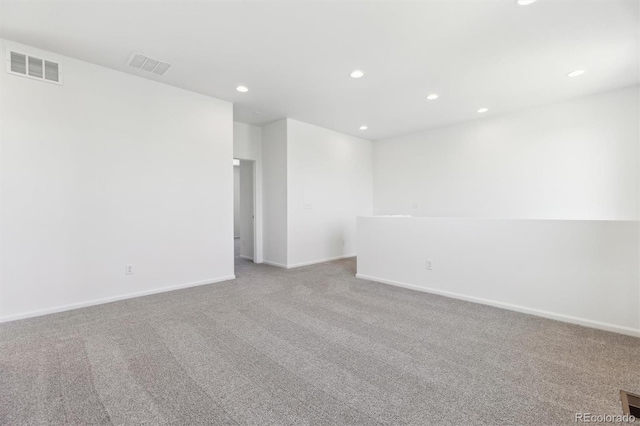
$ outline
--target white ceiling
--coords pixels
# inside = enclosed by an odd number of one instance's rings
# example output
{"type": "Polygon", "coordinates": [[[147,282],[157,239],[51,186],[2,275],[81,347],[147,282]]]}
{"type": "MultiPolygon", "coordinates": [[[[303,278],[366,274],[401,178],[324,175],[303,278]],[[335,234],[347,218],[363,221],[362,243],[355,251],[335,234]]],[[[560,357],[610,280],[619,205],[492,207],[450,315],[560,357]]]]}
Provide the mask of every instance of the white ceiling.
{"type": "Polygon", "coordinates": [[[2,0],[1,37],[233,102],[236,121],[260,125],[285,116],[368,139],[379,139],[445,124],[464,121],[639,83],[639,24],[640,8],[638,0],[541,0],[530,6],[515,6],[515,0],[354,1],[240,1],[57,1],[2,0]],[[125,66],[132,51],[174,64],[161,79],[125,66]],[[583,76],[568,79],[565,74],[576,69],[588,69],[583,76]],[[358,80],[348,77],[353,69],[362,69],[366,75],[358,80]],[[234,89],[240,83],[251,89],[242,95],[234,89]],[[427,102],[425,95],[436,92],[441,98],[427,102]],[[488,106],[489,112],[480,116],[475,110],[488,106]],[[357,130],[365,123],[367,131],[357,130]]]}

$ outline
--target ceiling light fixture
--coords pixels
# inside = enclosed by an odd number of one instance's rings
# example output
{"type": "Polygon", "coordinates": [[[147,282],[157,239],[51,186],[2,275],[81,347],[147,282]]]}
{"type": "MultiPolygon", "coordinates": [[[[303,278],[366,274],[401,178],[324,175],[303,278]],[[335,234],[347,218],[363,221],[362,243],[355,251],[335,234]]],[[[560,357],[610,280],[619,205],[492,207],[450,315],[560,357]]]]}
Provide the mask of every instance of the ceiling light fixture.
{"type": "Polygon", "coordinates": [[[488,108],[481,108],[476,111],[479,113],[486,113],[488,110],[488,108]]]}
{"type": "Polygon", "coordinates": [[[237,86],[236,89],[238,92],[242,92],[243,93],[248,92],[249,89],[245,86],[239,85],[241,86],[237,86]]]}
{"type": "Polygon", "coordinates": [[[524,6],[532,4],[536,2],[538,0],[516,0],[517,5],[524,6]]]}
{"type": "Polygon", "coordinates": [[[365,125],[362,126],[361,125],[359,129],[362,130],[366,130],[369,128],[365,125]]]}
{"type": "Polygon", "coordinates": [[[438,99],[439,95],[437,94],[430,94],[426,97],[428,101],[429,100],[433,100],[438,99]]]}
{"type": "Polygon", "coordinates": [[[364,75],[363,71],[359,70],[355,70],[351,72],[350,75],[353,78],[360,78],[364,75]]]}
{"type": "Polygon", "coordinates": [[[587,71],[583,70],[576,70],[567,74],[568,77],[576,77],[581,75],[585,73],[587,71]]]}

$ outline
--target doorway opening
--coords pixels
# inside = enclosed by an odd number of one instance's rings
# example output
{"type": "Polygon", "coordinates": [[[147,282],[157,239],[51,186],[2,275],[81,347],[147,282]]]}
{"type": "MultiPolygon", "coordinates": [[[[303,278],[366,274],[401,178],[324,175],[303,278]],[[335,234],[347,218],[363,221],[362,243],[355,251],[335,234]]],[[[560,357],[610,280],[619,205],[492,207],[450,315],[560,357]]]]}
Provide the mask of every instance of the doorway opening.
{"type": "Polygon", "coordinates": [[[256,214],[255,179],[255,161],[251,160],[234,159],[234,250],[236,270],[239,263],[250,261],[254,263],[257,256],[256,249],[256,241],[255,218],[256,214]]]}

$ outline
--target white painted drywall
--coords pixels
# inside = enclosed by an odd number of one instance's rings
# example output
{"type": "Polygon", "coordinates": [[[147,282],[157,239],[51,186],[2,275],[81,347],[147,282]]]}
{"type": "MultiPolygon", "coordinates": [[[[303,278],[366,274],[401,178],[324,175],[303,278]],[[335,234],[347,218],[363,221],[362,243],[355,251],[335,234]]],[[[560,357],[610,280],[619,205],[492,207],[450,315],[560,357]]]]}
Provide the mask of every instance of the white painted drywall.
{"type": "Polygon", "coordinates": [[[287,178],[287,120],[283,119],[267,125],[262,128],[262,163],[263,201],[263,262],[282,267],[287,267],[287,178]]]}
{"type": "Polygon", "coordinates": [[[628,88],[460,124],[374,142],[374,214],[402,214],[423,217],[409,218],[363,218],[359,220],[358,276],[583,324],[635,335],[640,334],[640,264],[639,243],[640,155],[639,86],[628,88]],[[433,259],[434,271],[426,271],[427,258],[433,259]]]}
{"type": "MultiPolygon", "coordinates": [[[[638,142],[640,138],[638,115],[638,86],[607,93],[575,99],[570,101],[482,119],[458,125],[434,129],[397,138],[374,142],[374,214],[409,214],[415,216],[608,220],[637,220],[639,212],[638,142]]],[[[580,84],[569,80],[566,84],[580,84]]]]}
{"type": "Polygon", "coordinates": [[[293,267],[343,257],[356,255],[356,216],[372,215],[372,146],[370,141],[287,118],[288,225],[288,266],[293,267]]]}
{"type": "MultiPolygon", "coordinates": [[[[254,207],[255,223],[255,231],[251,247],[255,246],[255,253],[250,255],[256,263],[261,263],[263,259],[263,184],[262,175],[263,177],[262,165],[262,128],[242,123],[234,122],[233,126],[234,132],[234,158],[246,160],[250,160],[254,162],[254,177],[255,203],[254,207]]],[[[243,246],[248,247],[249,241],[243,246]]],[[[248,252],[241,252],[248,256],[248,252]]]]}
{"type": "Polygon", "coordinates": [[[240,166],[233,166],[233,172],[234,178],[233,182],[234,188],[234,237],[239,239],[240,235],[240,223],[241,219],[240,200],[240,166]]]}
{"type": "Polygon", "coordinates": [[[231,164],[233,156],[232,104],[134,76],[2,40],[2,47],[13,46],[21,51],[62,62],[65,85],[48,84],[0,72],[0,105],[2,156],[1,161],[2,231],[2,273],[0,279],[0,319],[9,319],[174,288],[233,278],[233,176],[231,164]],[[134,264],[134,275],[125,275],[125,264],[134,264]]]}
{"type": "Polygon", "coordinates": [[[639,225],[637,221],[502,220],[459,218],[425,218],[362,217],[358,219],[358,277],[409,287],[603,329],[640,336],[639,289],[638,259],[640,255],[638,240],[639,225]],[[426,269],[426,259],[432,259],[433,270],[426,269]]]}
{"type": "Polygon", "coordinates": [[[254,187],[255,183],[254,174],[254,169],[255,161],[241,160],[239,168],[240,174],[239,178],[240,190],[240,198],[239,202],[240,206],[240,254],[243,258],[254,259],[254,211],[255,207],[254,198],[254,187]]]}
{"type": "Polygon", "coordinates": [[[258,161],[261,160],[262,146],[262,129],[259,127],[237,122],[233,122],[234,140],[234,158],[241,159],[258,161]]]}

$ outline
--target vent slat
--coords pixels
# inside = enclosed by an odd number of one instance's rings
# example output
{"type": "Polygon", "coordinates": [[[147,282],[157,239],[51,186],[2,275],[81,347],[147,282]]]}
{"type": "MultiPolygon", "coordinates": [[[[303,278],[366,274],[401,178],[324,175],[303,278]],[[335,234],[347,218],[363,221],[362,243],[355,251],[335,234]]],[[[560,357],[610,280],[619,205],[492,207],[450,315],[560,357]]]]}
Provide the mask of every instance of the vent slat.
{"type": "Polygon", "coordinates": [[[168,70],[171,65],[165,62],[160,62],[153,71],[153,73],[160,75],[162,75],[168,70]]]}
{"type": "Polygon", "coordinates": [[[45,61],[45,79],[56,82],[60,81],[59,80],[59,68],[57,63],[52,62],[48,61],[45,61]]]}
{"type": "Polygon", "coordinates": [[[148,58],[146,62],[143,64],[142,69],[146,71],[153,71],[157,65],[158,65],[159,61],[149,58],[148,58]]]}
{"type": "Polygon", "coordinates": [[[36,58],[29,56],[28,59],[28,63],[29,75],[36,78],[43,78],[43,60],[38,58],[36,58]]]}
{"type": "Polygon", "coordinates": [[[27,56],[25,55],[14,52],[10,52],[10,70],[15,73],[22,74],[26,75],[27,71],[27,56]]]}
{"type": "Polygon", "coordinates": [[[143,55],[139,54],[135,54],[135,55],[129,64],[131,66],[135,68],[141,68],[147,58],[143,55]]]}

